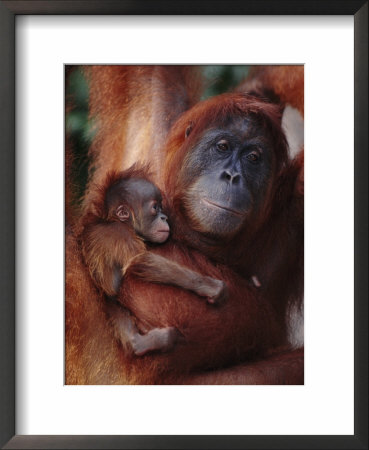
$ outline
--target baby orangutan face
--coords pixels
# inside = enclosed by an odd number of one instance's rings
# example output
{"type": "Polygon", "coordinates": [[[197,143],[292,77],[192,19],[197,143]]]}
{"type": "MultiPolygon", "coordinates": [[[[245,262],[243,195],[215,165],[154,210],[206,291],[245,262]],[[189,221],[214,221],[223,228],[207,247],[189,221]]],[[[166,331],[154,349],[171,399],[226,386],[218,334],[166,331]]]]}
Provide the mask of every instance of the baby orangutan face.
{"type": "Polygon", "coordinates": [[[130,179],[125,184],[125,202],[119,205],[116,209],[116,215],[120,221],[125,222],[130,221],[136,233],[146,241],[156,243],[163,243],[168,239],[170,231],[166,216],[162,211],[162,197],[158,188],[150,182],[144,179],[130,179]]]}

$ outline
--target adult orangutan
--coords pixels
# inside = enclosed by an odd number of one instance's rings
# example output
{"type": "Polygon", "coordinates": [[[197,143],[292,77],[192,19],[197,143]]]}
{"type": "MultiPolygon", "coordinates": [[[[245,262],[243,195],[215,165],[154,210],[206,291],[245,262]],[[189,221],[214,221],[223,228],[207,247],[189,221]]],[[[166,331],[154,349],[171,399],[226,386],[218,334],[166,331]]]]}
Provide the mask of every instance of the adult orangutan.
{"type": "MultiPolygon", "coordinates": [[[[66,383],[200,383],[303,383],[303,357],[301,352],[268,358],[273,351],[302,346],[298,335],[290,326],[289,315],[299,312],[303,288],[303,222],[302,157],[290,160],[281,123],[281,107],[247,94],[225,94],[197,104],[180,116],[193,100],[187,93],[192,83],[189,68],[173,67],[99,67],[90,69],[91,113],[97,121],[98,133],[93,148],[96,167],[93,180],[99,180],[108,169],[122,170],[128,166],[133,151],[135,159],[151,163],[158,183],[168,197],[167,208],[173,235],[170,241],[152,251],[204,275],[223,280],[229,287],[229,301],[220,308],[212,308],[197,299],[191,293],[175,287],[145,283],[127,271],[119,296],[120,302],[138,318],[138,326],[142,332],[154,327],[176,327],[185,338],[171,352],[138,358],[125,353],[114,339],[113,332],[104,313],[105,301],[97,302],[90,279],[78,255],[79,249],[74,237],[69,235],[67,244],[66,383]],[[203,377],[192,375],[205,369],[215,369],[255,359],[262,358],[257,370],[262,374],[259,380],[251,366],[240,366],[213,372],[203,377]],[[260,281],[260,288],[255,288],[248,281],[254,273],[260,281]],[[181,98],[175,108],[171,106],[177,90],[181,98]],[[131,90],[141,84],[143,90],[131,90]],[[96,327],[102,335],[94,336],[96,327]],[[149,142],[153,142],[151,154],[149,142]]],[[[92,183],[86,198],[86,208],[93,197],[92,183]]]]}

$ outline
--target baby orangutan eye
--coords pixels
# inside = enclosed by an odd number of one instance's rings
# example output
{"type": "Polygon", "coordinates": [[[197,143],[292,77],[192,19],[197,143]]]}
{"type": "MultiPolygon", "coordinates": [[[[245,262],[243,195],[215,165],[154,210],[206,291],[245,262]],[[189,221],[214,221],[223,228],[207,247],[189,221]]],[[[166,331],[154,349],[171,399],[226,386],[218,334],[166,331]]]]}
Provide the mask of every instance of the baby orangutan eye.
{"type": "Polygon", "coordinates": [[[158,201],[157,203],[156,201],[152,203],[151,211],[153,215],[156,215],[158,213],[159,209],[158,201]]]}

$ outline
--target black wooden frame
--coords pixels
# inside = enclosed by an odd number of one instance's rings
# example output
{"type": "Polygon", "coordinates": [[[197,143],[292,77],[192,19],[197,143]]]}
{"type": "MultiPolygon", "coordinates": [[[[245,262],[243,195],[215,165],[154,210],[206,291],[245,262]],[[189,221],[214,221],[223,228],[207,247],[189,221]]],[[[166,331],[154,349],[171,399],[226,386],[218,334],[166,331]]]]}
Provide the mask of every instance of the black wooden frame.
{"type": "Polygon", "coordinates": [[[57,0],[29,1],[13,0],[0,2],[0,295],[0,445],[10,449],[42,448],[49,449],[93,449],[98,448],[121,449],[221,449],[368,449],[368,127],[368,2],[364,0],[178,0],[57,0]],[[216,15],[221,14],[251,15],[255,14],[302,15],[309,14],[326,15],[354,15],[355,54],[355,130],[354,134],[355,142],[355,237],[354,241],[355,257],[355,376],[355,398],[354,435],[350,436],[49,436],[15,436],[15,213],[15,17],[19,14],[190,14],[216,15]]]}

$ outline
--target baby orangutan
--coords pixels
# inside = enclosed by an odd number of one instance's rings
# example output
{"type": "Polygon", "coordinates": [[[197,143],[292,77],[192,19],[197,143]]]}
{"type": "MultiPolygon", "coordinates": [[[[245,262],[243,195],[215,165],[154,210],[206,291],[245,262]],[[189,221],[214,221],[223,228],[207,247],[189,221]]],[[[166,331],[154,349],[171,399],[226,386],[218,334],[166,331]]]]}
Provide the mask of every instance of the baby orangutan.
{"type": "Polygon", "coordinates": [[[135,275],[148,282],[168,284],[192,291],[198,295],[207,298],[208,303],[215,304],[221,303],[227,296],[227,289],[224,282],[197,273],[175,262],[147,250],[145,242],[160,244],[168,239],[170,231],[166,216],[162,211],[162,197],[160,191],[150,180],[147,168],[138,168],[134,166],[125,172],[109,174],[103,187],[101,186],[99,199],[95,202],[92,210],[86,215],[81,239],[83,256],[96,286],[109,297],[108,311],[117,337],[124,345],[129,344],[137,356],[152,351],[168,351],[173,347],[180,334],[174,327],[156,328],[144,334],[139,333],[132,315],[115,300],[119,290],[121,281],[128,268],[135,275]]]}

